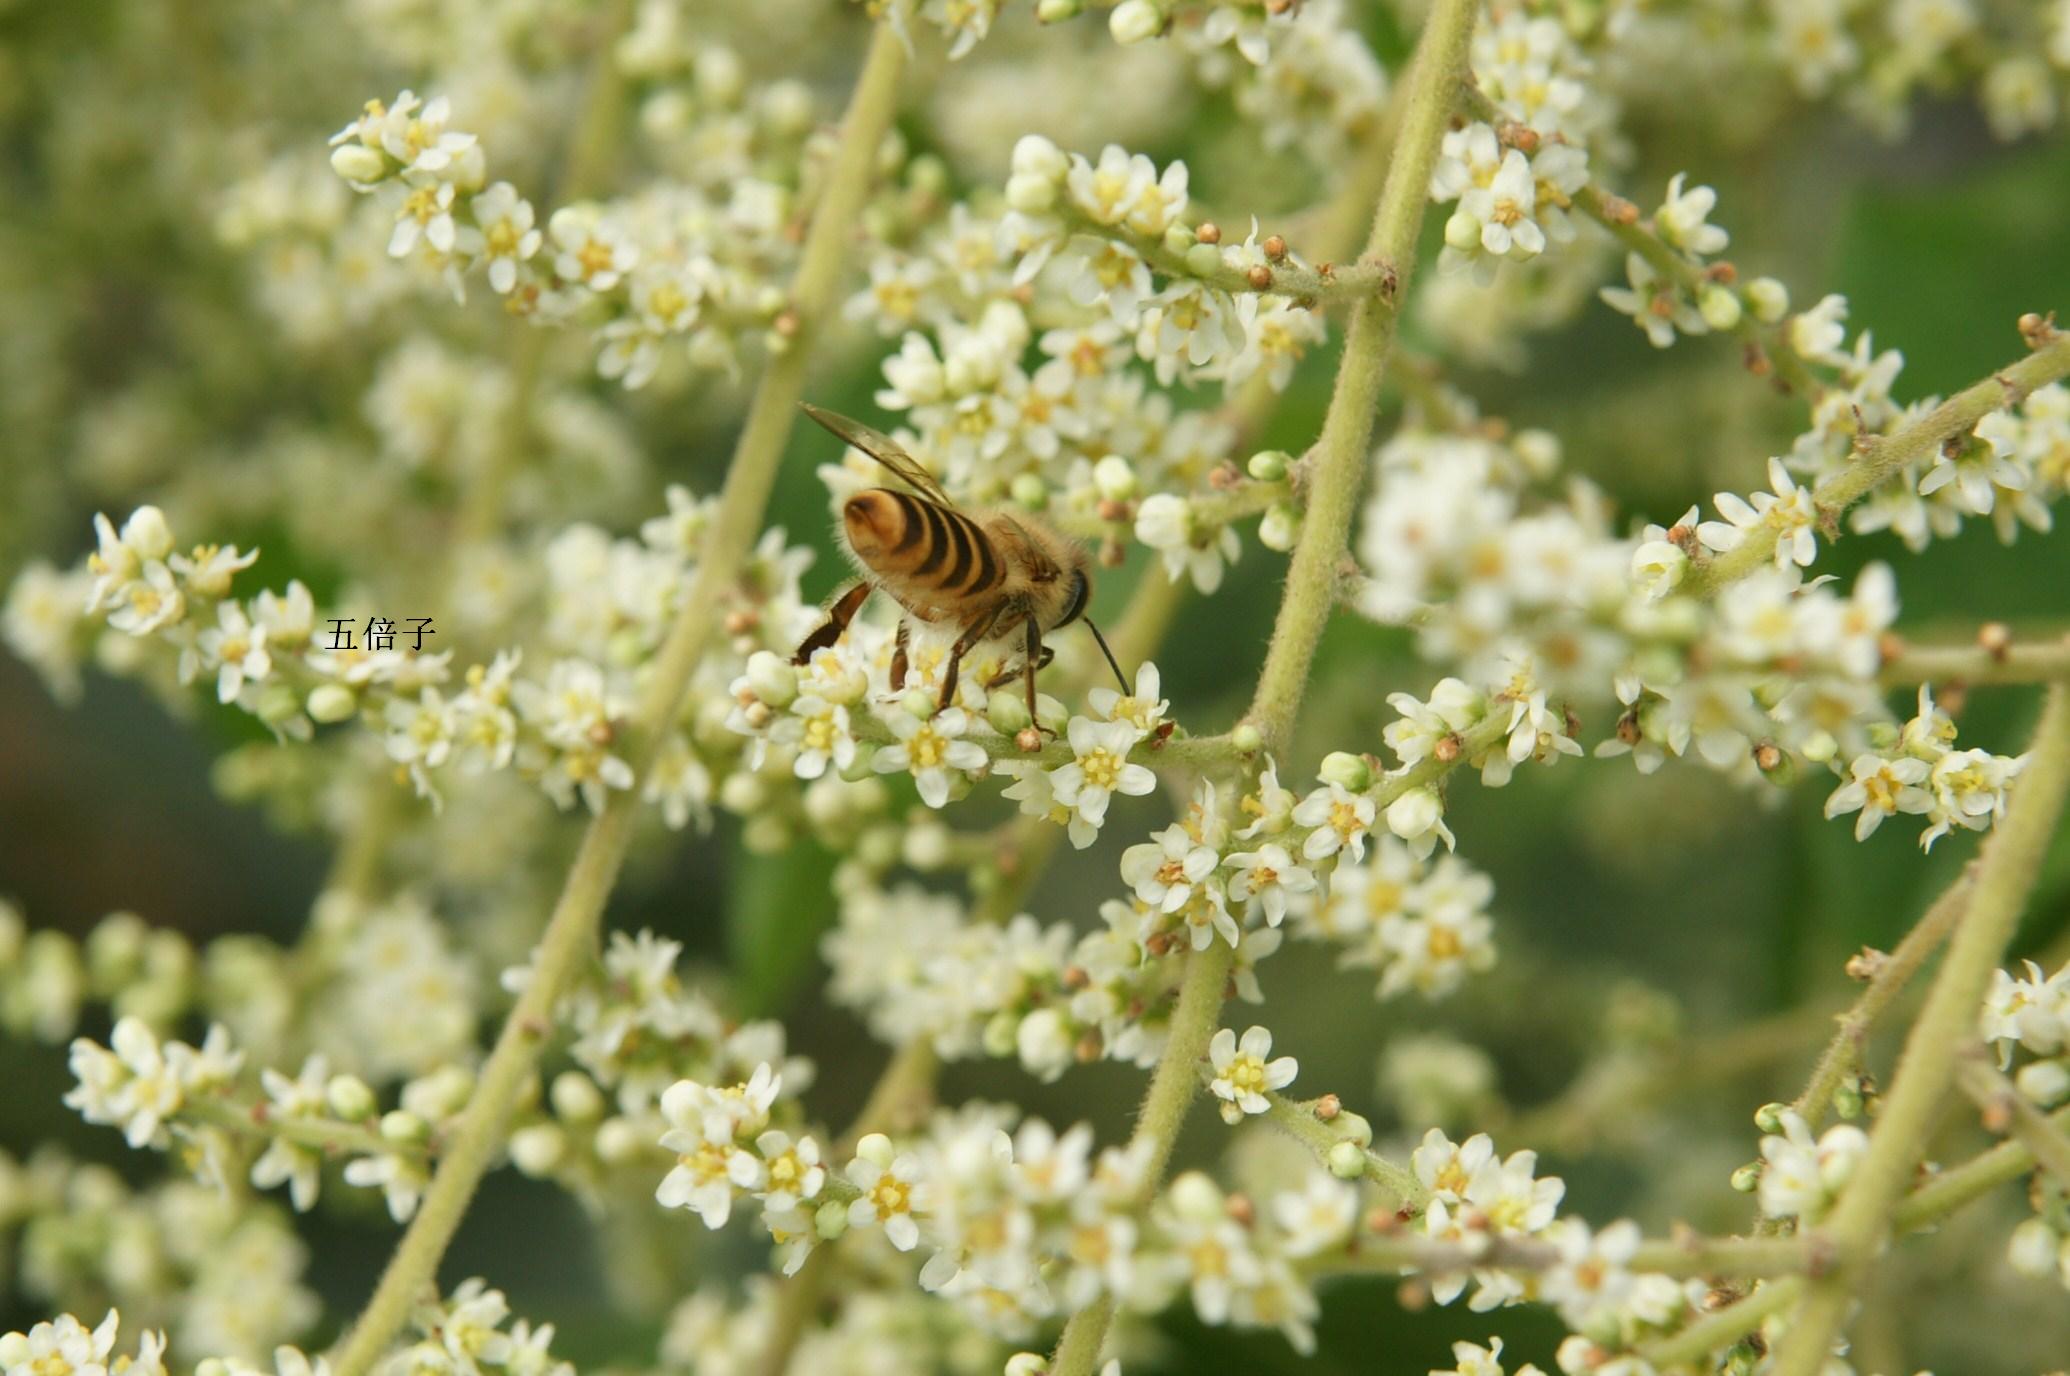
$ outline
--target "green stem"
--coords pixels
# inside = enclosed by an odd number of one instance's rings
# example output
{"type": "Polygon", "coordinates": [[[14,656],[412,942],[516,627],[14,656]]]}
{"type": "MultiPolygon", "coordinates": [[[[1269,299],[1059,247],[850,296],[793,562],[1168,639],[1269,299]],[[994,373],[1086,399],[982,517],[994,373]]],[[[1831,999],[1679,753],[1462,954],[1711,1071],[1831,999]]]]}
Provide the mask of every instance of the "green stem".
{"type": "Polygon", "coordinates": [[[1697,1363],[1714,1352],[1732,1345],[1796,1301],[1806,1284],[1801,1277],[1790,1276],[1771,1281],[1752,1293],[1697,1320],[1675,1334],[1640,1348],[1638,1355],[1651,1369],[1667,1369],[1697,1363]]]}
{"type": "Polygon", "coordinates": [[[266,1103],[242,1104],[226,1100],[203,1100],[186,1103],[178,1116],[262,1140],[283,1140],[322,1151],[328,1155],[348,1153],[370,1155],[401,1155],[424,1159],[431,1154],[425,1146],[394,1142],[364,1124],[329,1118],[268,1115],[266,1103]]]}
{"type": "Polygon", "coordinates": [[[2070,639],[2053,643],[2009,645],[1995,652],[1976,645],[1904,646],[1878,670],[1880,681],[1888,687],[1930,682],[1954,682],[1970,685],[2024,684],[2070,680],[2070,639]]]}
{"type": "Polygon", "coordinates": [[[1465,62],[1479,5],[1468,0],[1437,0],[1419,40],[1401,125],[1367,243],[1365,258],[1392,273],[1386,289],[1358,301],[1348,325],[1334,390],[1319,439],[1302,532],[1290,561],[1283,599],[1249,717],[1274,753],[1285,751],[1318,643],[1334,606],[1338,564],[1343,557],[1359,488],[1366,469],[1384,369],[1429,200],[1429,181],[1465,62]]]}
{"type": "Polygon", "coordinates": [[[1966,909],[1975,875],[1968,869],[1937,899],[1892,952],[1885,956],[1856,1002],[1837,1019],[1838,1026],[1805,1088],[1791,1106],[1816,1130],[1842,1080],[1860,1066],[1866,1039],[1877,1020],[1909,983],[1912,977],[1947,937],[1966,909]]]}
{"type": "MultiPolygon", "coordinates": [[[[1274,1092],[1267,1092],[1270,1107],[1264,1116],[1268,1122],[1302,1143],[1325,1165],[1334,1147],[1349,1139],[1316,1116],[1315,1101],[1296,1101],[1274,1092]]],[[[1428,1201],[1429,1193],[1412,1171],[1363,1146],[1364,1177],[1386,1192],[1397,1208],[1420,1211],[1428,1201]]]]}
{"type": "MultiPolygon", "coordinates": [[[[1416,1273],[1431,1275],[1458,1274],[1470,1270],[1545,1271],[1566,1263],[1566,1256],[1557,1244],[1529,1236],[1484,1236],[1477,1244],[1399,1234],[1355,1239],[1349,1250],[1316,1257],[1303,1268],[1308,1276],[1416,1273]]],[[[1727,1237],[1717,1238],[1693,1235],[1643,1241],[1628,1263],[1631,1272],[1686,1277],[1766,1278],[1815,1272],[1822,1263],[1817,1248],[1802,1238],[1727,1237]]]]}
{"type": "MultiPolygon", "coordinates": [[[[2037,1161],[2029,1144],[2018,1139],[2004,1142],[1959,1165],[1936,1174],[1912,1192],[1893,1213],[1893,1231],[1902,1234],[1920,1230],[1978,1198],[2033,1171],[2037,1161]]],[[[2061,1109],[2043,1120],[2060,1133],[2070,1126],[2070,1109],[2061,1109]]]]}
{"type": "Polygon", "coordinates": [[[2002,1074],[1990,1064],[1981,1044],[1974,1046],[1958,1070],[1959,1085],[1985,1113],[1987,1122],[2000,1114],[2013,1136],[2025,1146],[2036,1162],[2066,1187],[2070,1187],[2070,1139],[2002,1074]]]}
{"type": "MultiPolygon", "coordinates": [[[[1429,180],[1479,8],[1478,0],[1436,0],[1419,40],[1402,123],[1376,209],[1366,258],[1387,275],[1381,291],[1360,299],[1349,322],[1335,388],[1323,426],[1302,534],[1293,554],[1265,666],[1248,718],[1271,749],[1284,749],[1305,688],[1314,653],[1335,602],[1336,568],[1345,551],[1353,506],[1365,467],[1384,365],[1428,201],[1429,180]]],[[[1216,941],[1190,957],[1168,1042],[1153,1075],[1133,1141],[1150,1143],[1145,1189],[1157,1189],[1194,1086],[1195,1069],[1218,1020],[1234,951],[1216,941]]],[[[1069,1319],[1052,1362],[1052,1376],[1091,1376],[1115,1308],[1106,1297],[1069,1319]]]]}
{"type": "Polygon", "coordinates": [[[1813,1376],[1825,1363],[1856,1288],[1890,1226],[1892,1212],[1923,1153],[1930,1133],[1946,1104],[1960,1051],[1974,1040],[1981,1002],[2049,849],[2070,783],[2070,687],[2050,690],[2025,769],[2017,782],[2008,815],[1994,831],[1980,858],[1973,895],[1906,1045],[1865,1155],[1821,1230],[1833,1246],[1839,1263],[1833,1274],[1814,1283],[1778,1349],[1774,1376],[1813,1376]]]}
{"type": "MultiPolygon", "coordinates": [[[[1835,517],[1909,464],[1925,456],[1953,437],[1967,433],[1984,417],[2024,398],[2037,388],[2070,375],[2070,334],[2062,334],[2036,351],[1944,401],[1924,416],[1890,434],[1867,439],[1855,462],[1818,485],[1812,492],[1813,505],[1822,515],[1835,517]]],[[[1772,561],[1779,532],[1765,522],[1749,531],[1740,546],[1691,567],[1681,591],[1702,597],[1772,561]]]]}
{"type": "MultiPolygon", "coordinates": [[[[809,230],[790,299],[800,327],[789,349],[772,357],[757,387],[725,481],[713,528],[667,639],[652,669],[630,725],[632,757],[644,777],[712,635],[717,607],[756,537],[802,391],[808,342],[831,308],[847,244],[867,194],[878,149],[894,112],[904,48],[888,26],[878,25],[841,131],[824,197],[809,230]]],[[[395,1336],[426,1287],[504,1138],[512,1108],[535,1069],[560,993],[593,945],[602,910],[624,860],[639,807],[637,787],[613,795],[585,834],[533,962],[530,982],[513,1007],[414,1219],[365,1308],[331,1359],[334,1376],[364,1376],[395,1336]]]]}
{"type": "MultiPolygon", "coordinates": [[[[1196,1084],[1197,1067],[1217,1026],[1235,950],[1219,939],[1190,955],[1169,1031],[1169,1041],[1153,1072],[1130,1144],[1132,1148],[1147,1144],[1141,1203],[1147,1204],[1160,1184],[1196,1084]]],[[[1066,1325],[1050,1367],[1051,1376],[1092,1376],[1115,1308],[1111,1297],[1105,1297],[1073,1315],[1066,1325]]]]}

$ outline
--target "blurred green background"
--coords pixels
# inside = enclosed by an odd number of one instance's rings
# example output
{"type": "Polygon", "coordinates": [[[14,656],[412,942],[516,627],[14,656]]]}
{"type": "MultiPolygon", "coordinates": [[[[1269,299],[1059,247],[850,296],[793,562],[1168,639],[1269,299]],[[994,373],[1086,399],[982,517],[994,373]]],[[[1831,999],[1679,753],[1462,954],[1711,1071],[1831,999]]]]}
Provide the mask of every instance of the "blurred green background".
{"type": "MultiPolygon", "coordinates": [[[[1568,762],[1491,795],[1464,781],[1452,793],[1460,852],[1495,877],[1502,964],[1449,1002],[1376,1004],[1363,974],[1333,972],[1327,951],[1293,942],[1262,973],[1277,1046],[1300,1057],[1303,1090],[1334,1089],[1394,1133],[1375,1079],[1381,1051],[1411,1034],[1452,1033],[1495,1057],[1502,1101],[1484,1116],[1502,1149],[1537,1145],[1583,1215],[1733,1230],[1751,1211],[1725,1180],[1754,1151],[1753,1108],[1794,1094],[1846,989],[1839,965],[1860,944],[1889,945],[1976,849],[1958,834],[1928,858],[1898,826],[1857,847],[1846,824],[1821,821],[1822,782],[1748,798],[1694,767],[1637,778],[1626,761],[1568,762]],[[1647,1067],[1623,1102],[1597,1105],[1570,1092],[1578,1077],[1612,1063],[1647,1067]]],[[[252,119],[320,158],[322,137],[368,93],[398,84],[376,64],[267,68],[272,44],[308,47],[286,27],[322,21],[270,7],[192,7],[199,28],[149,71],[108,15],[20,5],[0,14],[0,529],[0,581],[34,555],[69,564],[89,547],[92,510],[151,499],[154,482],[280,414],[350,414],[356,399],[280,358],[238,296],[236,264],[156,181],[152,160],[174,154],[169,122],[252,119]],[[179,388],[190,407],[158,470],[127,494],[92,489],[67,471],[80,419],[98,400],[141,380],[179,388]],[[129,89],[142,107],[87,120],[65,103],[120,100],[129,89]]],[[[1967,104],[1927,106],[1895,145],[1786,101],[1731,123],[1665,98],[1631,112],[1640,161],[1617,179],[1641,203],[1679,169],[1718,186],[1735,263],[1786,280],[1800,306],[1839,290],[1880,345],[1904,351],[1904,398],[1963,387],[2016,353],[2019,313],[2070,305],[2070,144],[1997,145],[1967,104]]],[[[61,707],[22,665],[0,654],[0,888],[37,924],[79,933],[124,907],[197,938],[249,930],[288,940],[304,920],[328,859],[325,841],[216,798],[210,762],[247,728],[210,708],[179,721],[138,688],[91,672],[79,703],[61,707]]],[[[1705,338],[1656,353],[1625,319],[1593,303],[1563,332],[1534,341],[1528,372],[1450,374],[1488,413],[1559,434],[1569,463],[1633,512],[1668,518],[1719,488],[1747,489],[1792,432],[1795,407],[1741,374],[1733,345],[1705,338]]],[[[611,908],[615,926],[651,926],[739,973],[742,1006],[780,1016],[821,1073],[812,1101],[827,1122],[847,1120],[885,1057],[851,1018],[823,1002],[814,938],[831,918],[826,856],[751,858],[726,820],[710,838],[667,837],[631,870],[611,908]]],[[[1914,1248],[1888,1266],[1859,1339],[1864,1371],[1882,1352],[1947,1371],[2030,1370],[2070,1349],[2070,1312],[2059,1289],[2011,1277],[2001,1258],[2015,1199],[1999,1199],[1952,1224],[1933,1258],[1969,1257],[1957,1284],[1914,1248]]],[[[637,1360],[653,1338],[613,1319],[581,1212],[555,1191],[503,1172],[491,1180],[446,1264],[449,1278],[486,1272],[524,1315],[557,1321],[578,1364],[637,1360]]],[[[1402,1310],[1390,1285],[1347,1280],[1326,1290],[1321,1357],[1303,1365],[1277,1336],[1207,1331],[1174,1312],[1161,1370],[1420,1372],[1449,1361],[1449,1340],[1497,1333],[1548,1367],[1557,1322],[1528,1308],[1487,1316],[1402,1310]]],[[[2011,549],[1978,524],[1915,559],[1888,537],[1844,540],[1820,567],[1846,578],[1872,557],[1897,564],[1906,627],[1960,636],[1985,619],[2058,627],[2070,618],[2070,545],[2029,532],[2011,549]]],[[[1158,661],[1175,716],[1217,730],[1249,699],[1284,561],[1250,543],[1220,595],[1189,599],[1158,661]]],[[[1431,682],[1401,636],[1344,617],[1327,635],[1290,779],[1332,747],[1377,748],[1385,692],[1431,682]]],[[[63,1110],[63,1053],[0,1039],[0,1148],[19,1154],[50,1138],[141,1179],[161,1167],[63,1110]]],[[[1056,1120],[1092,1119],[1104,1141],[1125,1135],[1142,1075],[1104,1063],[1037,1087],[1010,1066],[950,1066],[945,1097],[1005,1097],[1056,1120]]],[[[596,384],[640,429],[656,494],[664,480],[714,490],[738,393],[721,384],[711,406],[628,397],[596,384]]],[[[1030,910],[1084,925],[1115,891],[1119,849],[1164,819],[1152,798],[1122,806],[1097,847],[1061,854],[1032,895],[1030,910]]],[[[301,1221],[334,1322],[361,1298],[395,1233],[376,1211],[328,1210],[301,1221]]],[[[1212,108],[1154,156],[1199,158],[1195,193],[1217,207],[1299,196],[1214,151],[1241,136],[1212,108]]],[[[770,519],[831,552],[812,436],[798,435],[770,519]]],[[[2070,841],[2059,841],[2015,954],[2062,953],[2070,916],[2070,841]]],[[[1972,692],[1961,718],[1965,741],[2015,751],[2035,711],[2031,691],[1972,692]]],[[[1307,362],[1264,438],[1298,452],[1318,426],[1333,359],[1307,362]]],[[[813,388],[826,406],[868,415],[876,344],[856,338],[813,388]]],[[[213,534],[267,547],[267,582],[332,576],[265,527],[213,534]]],[[[1210,1164],[1230,1145],[1214,1115],[1198,1112],[1180,1149],[1181,1164],[1210,1164]]],[[[37,1318],[0,1269],[0,1331],[37,1318]]],[[[1142,564],[1105,579],[1095,611],[1113,616],[1142,564]]],[[[840,81],[841,51],[830,43],[807,76],[840,81]]],[[[1391,66],[1401,36],[1378,18],[1371,37],[1391,66]]],[[[834,565],[823,557],[807,588],[824,591],[834,565]]],[[[750,1248],[712,1256],[751,1267],[750,1248]]]]}

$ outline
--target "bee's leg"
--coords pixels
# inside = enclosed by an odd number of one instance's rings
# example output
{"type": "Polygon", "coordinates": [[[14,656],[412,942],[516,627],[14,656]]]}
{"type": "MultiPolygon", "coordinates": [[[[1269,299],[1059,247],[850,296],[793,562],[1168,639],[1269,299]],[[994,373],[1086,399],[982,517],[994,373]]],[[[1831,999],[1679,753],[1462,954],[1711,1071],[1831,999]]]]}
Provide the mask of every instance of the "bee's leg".
{"type": "Polygon", "coordinates": [[[909,665],[909,619],[901,614],[896,630],[893,653],[890,666],[890,687],[895,692],[903,690],[909,665]]]}
{"type": "Polygon", "coordinates": [[[807,664],[815,652],[836,643],[871,592],[870,583],[858,579],[834,598],[829,607],[828,619],[801,643],[794,655],[792,663],[799,666],[807,664]]]}
{"type": "Polygon", "coordinates": [[[953,704],[961,662],[965,654],[987,636],[999,618],[1000,611],[996,608],[971,623],[952,646],[944,668],[944,675],[937,706],[938,710],[944,710],[953,704]]]}
{"type": "Polygon", "coordinates": [[[1036,619],[1030,616],[1025,623],[1026,649],[1023,673],[1027,707],[1031,721],[1039,732],[1043,730],[1037,720],[1037,697],[1036,672],[1053,658],[1053,651],[1042,644],[1040,629],[1036,619]]]}

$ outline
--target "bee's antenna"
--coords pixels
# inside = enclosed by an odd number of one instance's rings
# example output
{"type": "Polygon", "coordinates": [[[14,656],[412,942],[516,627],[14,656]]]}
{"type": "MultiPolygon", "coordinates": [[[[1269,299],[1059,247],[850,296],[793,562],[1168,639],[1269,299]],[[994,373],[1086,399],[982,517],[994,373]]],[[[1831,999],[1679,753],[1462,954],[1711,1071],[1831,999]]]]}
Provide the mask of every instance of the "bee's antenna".
{"type": "Polygon", "coordinates": [[[1087,616],[1084,620],[1121,685],[1124,695],[1133,695],[1133,686],[1120,669],[1116,660],[1097,626],[1087,616]]]}

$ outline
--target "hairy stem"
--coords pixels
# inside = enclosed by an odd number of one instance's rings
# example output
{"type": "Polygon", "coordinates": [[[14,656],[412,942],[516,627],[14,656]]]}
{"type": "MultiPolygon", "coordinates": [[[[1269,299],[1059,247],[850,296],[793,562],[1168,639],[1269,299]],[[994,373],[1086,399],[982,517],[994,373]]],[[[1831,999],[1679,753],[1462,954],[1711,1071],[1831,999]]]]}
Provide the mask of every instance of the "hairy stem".
{"type": "MultiPolygon", "coordinates": [[[[1921,418],[1886,435],[1868,439],[1855,462],[1818,485],[1810,495],[1819,513],[1835,517],[1912,462],[1928,455],[1947,440],[1967,433],[1984,417],[2022,399],[2037,388],[2070,375],[2070,334],[2063,334],[2032,353],[1947,399],[1921,418]]],[[[1765,522],[1749,531],[1740,546],[1692,567],[1681,591],[1700,597],[1772,561],[1778,538],[1777,528],[1765,522]]]]}
{"type": "MultiPolygon", "coordinates": [[[[1248,717],[1272,750],[1284,750],[1305,688],[1314,653],[1335,602],[1336,568],[1345,551],[1352,510],[1364,471],[1384,365],[1428,200],[1428,184],[1479,8],[1477,0],[1436,0],[1419,39],[1402,122],[1369,236],[1367,258],[1393,274],[1385,291],[1359,300],[1349,323],[1333,395],[1324,421],[1302,534],[1293,553],[1264,669],[1248,717]]],[[[1145,1188],[1156,1189],[1194,1088],[1195,1066],[1214,1030],[1235,953],[1225,943],[1215,942],[1190,957],[1168,1044],[1155,1069],[1133,1140],[1150,1144],[1152,1163],[1145,1177],[1145,1188]]],[[[1069,1319],[1051,1365],[1052,1376],[1091,1376],[1114,1311],[1106,1298],[1069,1319]]]]}
{"type": "MultiPolygon", "coordinates": [[[[1355,1239],[1348,1250],[1323,1254],[1309,1260],[1303,1269],[1309,1276],[1414,1273],[1428,1275],[1457,1274],[1471,1270],[1544,1271],[1566,1264],[1566,1255],[1556,1243],[1523,1236],[1481,1235],[1471,1243],[1399,1234],[1355,1239]]],[[[1686,1236],[1644,1240],[1627,1263],[1633,1272],[1688,1277],[1762,1278],[1816,1272],[1822,1259],[1812,1240],[1790,1237],[1707,1237],[1691,1233],[1686,1236]]]]}
{"type": "Polygon", "coordinates": [[[1968,685],[2041,683],[2070,679],[2070,638],[2048,643],[2011,644],[1995,650],[1976,645],[1917,646],[1904,645],[1880,667],[1879,678],[1884,685],[1899,686],[1929,682],[1955,682],[1968,685]]]}
{"type": "Polygon", "coordinates": [[[1980,858],[1973,895],[1906,1045],[1864,1157],[1822,1229],[1839,1259],[1834,1273],[1814,1283],[1776,1354],[1775,1376],[1813,1376],[1825,1362],[1856,1288],[1890,1226],[1892,1211],[1924,1151],[1930,1133],[1947,1101],[1961,1049],[1974,1040],[1980,1004],[2045,858],[2070,787],[2070,690],[2058,685],[2050,691],[2033,743],[2029,764],[2017,782],[2007,817],[1994,831],[1980,858]]]}
{"type": "Polygon", "coordinates": [[[1983,1112],[1987,1126],[1999,1131],[2007,1131],[2027,1148],[2037,1164],[2066,1187],[2070,1187],[2070,1138],[1990,1063],[1982,1045],[1973,1046],[1957,1072],[1959,1084],[1983,1112]]]}
{"type": "Polygon", "coordinates": [[[1856,1002],[1837,1019],[1838,1026],[1806,1086],[1791,1106],[1814,1128],[1818,1126],[1843,1079],[1860,1067],[1865,1041],[1873,1025],[1952,930],[1968,904],[1974,878],[1973,870],[1967,870],[1937,899],[1892,952],[1885,956],[1856,1002]]]}
{"type": "MultiPolygon", "coordinates": [[[[644,776],[712,635],[718,605],[756,537],[802,392],[808,340],[832,304],[849,237],[868,191],[877,151],[894,113],[903,48],[888,26],[879,25],[840,133],[825,194],[807,236],[790,301],[800,327],[788,350],[771,359],[756,389],[727,474],[710,538],[630,722],[635,769],[644,776]]],[[[537,1062],[560,994],[594,942],[603,908],[626,854],[639,804],[637,787],[613,795],[586,832],[534,959],[530,982],[512,1009],[421,1205],[369,1301],[331,1360],[334,1376],[362,1376],[392,1341],[427,1285],[505,1136],[511,1110],[537,1062]]]]}
{"type": "Polygon", "coordinates": [[[1392,272],[1391,289],[1360,300],[1351,316],[1330,402],[1320,435],[1302,532],[1289,564],[1283,599],[1249,717],[1273,752],[1286,749],[1316,649],[1335,602],[1337,566],[1344,556],[1353,510],[1367,462],[1385,363],[1394,336],[1399,306],[1412,274],[1417,241],[1429,201],[1429,181],[1464,66],[1479,5],[1463,0],[1441,0],[1433,5],[1419,41],[1402,118],[1364,256],[1392,272]]]}

